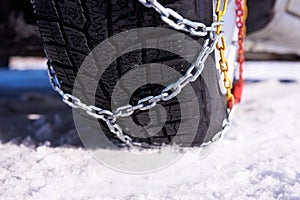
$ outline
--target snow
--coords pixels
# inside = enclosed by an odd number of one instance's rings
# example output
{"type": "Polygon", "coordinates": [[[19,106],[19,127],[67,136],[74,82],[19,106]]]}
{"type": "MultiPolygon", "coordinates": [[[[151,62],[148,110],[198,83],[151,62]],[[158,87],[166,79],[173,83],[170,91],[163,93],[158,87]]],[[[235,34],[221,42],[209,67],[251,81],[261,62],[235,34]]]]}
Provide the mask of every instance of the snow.
{"type": "Polygon", "coordinates": [[[19,70],[27,69],[36,70],[44,70],[48,67],[45,65],[47,61],[48,60],[44,57],[27,57],[13,56],[15,57],[11,57],[9,61],[10,69],[19,70]]]}
{"type": "Polygon", "coordinates": [[[13,141],[0,145],[0,199],[138,199],[248,199],[300,199],[300,139],[299,135],[300,125],[300,95],[299,91],[300,87],[299,77],[300,71],[299,63],[287,63],[251,62],[246,64],[246,79],[260,81],[248,81],[245,90],[243,104],[238,107],[232,129],[225,138],[208,157],[201,159],[197,148],[189,150],[182,158],[172,165],[159,171],[149,174],[136,175],[123,173],[112,170],[98,163],[87,151],[80,147],[50,147],[48,141],[43,145],[36,147],[30,138],[26,138],[19,146],[13,141]],[[271,68],[268,74],[263,76],[263,72],[271,68]],[[294,69],[293,73],[286,73],[290,69],[294,69]]]}

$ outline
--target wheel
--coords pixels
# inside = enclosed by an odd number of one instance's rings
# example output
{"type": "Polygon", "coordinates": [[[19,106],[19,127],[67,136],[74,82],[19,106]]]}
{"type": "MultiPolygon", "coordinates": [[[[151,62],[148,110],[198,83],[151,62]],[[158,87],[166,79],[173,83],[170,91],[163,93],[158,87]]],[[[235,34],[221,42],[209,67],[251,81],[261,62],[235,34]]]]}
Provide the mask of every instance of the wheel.
{"type": "MultiPolygon", "coordinates": [[[[114,0],[110,1],[98,0],[32,0],[34,9],[38,19],[37,23],[44,42],[45,51],[50,63],[57,75],[64,92],[72,94],[72,89],[77,72],[87,55],[100,43],[110,37],[127,30],[142,27],[159,27],[170,28],[160,19],[160,15],[155,10],[144,7],[138,0],[114,0]]],[[[219,72],[214,62],[207,62],[204,70],[200,78],[191,85],[197,97],[189,100],[192,102],[197,101],[200,115],[184,119],[180,115],[181,106],[176,98],[159,104],[165,108],[167,116],[162,129],[155,136],[145,133],[147,137],[132,137],[135,141],[150,144],[176,144],[184,146],[197,146],[212,139],[216,133],[222,130],[222,125],[227,113],[227,106],[225,96],[221,91],[219,85],[219,72]],[[185,136],[191,134],[187,131],[173,141],[181,124],[184,124],[188,131],[190,126],[196,126],[197,133],[192,142],[186,141],[185,136]],[[199,121],[196,125],[193,121],[199,121]]],[[[96,99],[96,106],[106,109],[111,110],[111,97],[114,88],[120,78],[136,66],[148,63],[160,63],[169,66],[183,74],[189,65],[183,58],[170,52],[154,49],[144,49],[134,51],[120,57],[107,68],[100,79],[95,96],[87,87],[84,96],[94,95],[96,99]]],[[[159,2],[175,10],[187,19],[203,22],[207,25],[212,24],[213,14],[213,4],[211,0],[167,0],[159,2]]],[[[131,99],[131,103],[135,103],[141,98],[159,93],[163,89],[162,85],[148,84],[136,90],[131,99]]],[[[131,117],[138,126],[146,126],[149,122],[149,111],[137,111],[131,117]]],[[[99,121],[107,136],[113,141],[119,140],[109,131],[105,123],[99,121]]],[[[201,43],[203,39],[193,38],[201,43]]],[[[94,78],[91,73],[87,79],[94,78]]]]}

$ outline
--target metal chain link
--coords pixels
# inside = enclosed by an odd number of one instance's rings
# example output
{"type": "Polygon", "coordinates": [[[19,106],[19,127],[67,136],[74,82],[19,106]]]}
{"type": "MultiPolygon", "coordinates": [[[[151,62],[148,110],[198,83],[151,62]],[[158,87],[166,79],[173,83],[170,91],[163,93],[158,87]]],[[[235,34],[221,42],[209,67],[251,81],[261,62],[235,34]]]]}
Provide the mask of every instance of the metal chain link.
{"type": "MultiPolygon", "coordinates": [[[[104,121],[107,125],[109,129],[121,142],[130,147],[134,146],[141,147],[145,147],[145,144],[133,141],[133,139],[129,136],[124,134],[123,130],[116,122],[117,118],[131,116],[136,110],[148,110],[153,108],[161,101],[168,101],[178,95],[186,85],[197,80],[201,74],[204,68],[204,64],[210,54],[215,50],[217,43],[223,37],[223,32],[217,33],[217,28],[224,24],[223,21],[213,22],[209,28],[204,23],[194,22],[184,18],[173,10],[169,8],[164,7],[155,0],[138,0],[144,5],[149,8],[154,8],[161,16],[162,20],[175,29],[188,32],[192,35],[202,37],[208,35],[208,39],[204,40],[203,49],[194,63],[190,65],[184,76],[177,81],[172,83],[167,87],[157,96],[149,96],[138,101],[137,105],[127,105],[119,108],[112,112],[92,105],[86,105],[78,98],[70,94],[66,93],[62,90],[58,79],[54,70],[48,60],[48,73],[51,84],[54,90],[57,91],[62,98],[63,102],[75,109],[80,109],[86,112],[91,117],[104,121]],[[171,19],[174,18],[176,22],[171,19]]],[[[229,123],[228,119],[224,119],[224,128],[213,140],[207,143],[203,143],[201,146],[207,146],[208,144],[216,142],[216,138],[220,138],[225,132],[226,127],[228,127],[229,123]]],[[[156,147],[147,144],[148,147],[156,147]]]]}
{"type": "Polygon", "coordinates": [[[239,66],[238,72],[238,76],[237,80],[235,80],[233,88],[233,91],[235,99],[235,103],[240,103],[243,91],[244,84],[243,75],[243,65],[245,61],[244,50],[244,42],[246,34],[246,21],[248,13],[247,6],[247,0],[236,0],[236,25],[238,29],[238,57],[237,61],[239,66]]]}
{"type": "Polygon", "coordinates": [[[195,22],[185,18],[172,9],[170,8],[166,8],[160,4],[157,0],[139,0],[143,5],[149,8],[153,8],[154,9],[159,13],[162,20],[163,21],[171,27],[177,30],[187,32],[194,36],[203,37],[207,35],[211,32],[216,32],[217,28],[218,27],[224,23],[220,21],[213,22],[210,27],[207,26],[203,23],[199,22],[195,22]]]}
{"type": "MultiPolygon", "coordinates": [[[[216,48],[219,52],[220,54],[220,58],[219,62],[220,68],[224,76],[224,81],[223,79],[224,85],[227,91],[226,96],[227,103],[229,109],[232,109],[235,99],[233,93],[232,95],[232,90],[233,86],[232,82],[229,77],[228,73],[229,69],[229,64],[227,58],[225,57],[226,43],[224,35],[221,37],[221,41],[220,43],[218,42],[216,46],[216,48]],[[220,44],[221,42],[221,46],[220,44]]],[[[222,19],[226,12],[228,3],[228,0],[224,0],[223,4],[223,8],[221,10],[221,0],[218,0],[216,9],[217,19],[219,22],[223,20],[222,19]]],[[[222,26],[218,26],[217,29],[217,34],[223,33],[222,32],[222,26]]]]}
{"type": "Polygon", "coordinates": [[[184,87],[190,83],[194,82],[198,79],[202,72],[204,68],[204,64],[208,56],[215,48],[216,43],[223,34],[217,35],[215,33],[214,38],[210,43],[211,38],[204,41],[205,45],[202,51],[199,55],[195,63],[190,65],[184,76],[177,81],[172,83],[162,91],[159,95],[155,96],[149,96],[142,99],[138,101],[137,105],[128,105],[120,107],[113,112],[97,107],[93,105],[87,105],[83,103],[80,99],[68,93],[64,93],[60,86],[58,79],[53,68],[51,67],[50,62],[48,62],[49,74],[50,81],[52,86],[54,90],[58,92],[62,98],[63,102],[71,107],[76,109],[80,109],[84,111],[90,116],[96,119],[100,119],[106,123],[109,129],[114,135],[128,146],[142,146],[142,144],[133,142],[133,140],[128,136],[124,134],[120,126],[116,122],[117,118],[131,116],[135,111],[139,110],[143,111],[145,110],[149,110],[156,106],[160,101],[168,101],[177,96],[181,92],[184,87]]]}

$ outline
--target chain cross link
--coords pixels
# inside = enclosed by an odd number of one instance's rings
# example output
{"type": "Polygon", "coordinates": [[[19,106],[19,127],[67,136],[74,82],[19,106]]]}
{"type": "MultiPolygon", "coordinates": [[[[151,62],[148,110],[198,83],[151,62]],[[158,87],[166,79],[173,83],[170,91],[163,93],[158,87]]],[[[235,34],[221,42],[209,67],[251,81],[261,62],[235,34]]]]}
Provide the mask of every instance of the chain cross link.
{"type": "Polygon", "coordinates": [[[154,9],[159,13],[162,20],[163,21],[171,27],[177,30],[187,32],[194,36],[203,37],[207,35],[211,32],[216,32],[217,28],[224,23],[217,21],[212,23],[210,27],[207,27],[204,23],[192,21],[188,19],[186,19],[171,8],[166,8],[160,4],[157,0],[139,0],[143,5],[149,8],[153,8],[154,9]]]}

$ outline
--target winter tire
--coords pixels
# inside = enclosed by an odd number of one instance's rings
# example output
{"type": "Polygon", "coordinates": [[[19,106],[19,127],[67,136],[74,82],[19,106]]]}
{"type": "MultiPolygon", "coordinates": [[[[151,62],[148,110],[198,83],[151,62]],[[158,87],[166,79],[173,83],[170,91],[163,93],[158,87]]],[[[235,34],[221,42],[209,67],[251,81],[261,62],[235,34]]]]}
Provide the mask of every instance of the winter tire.
{"type": "MultiPolygon", "coordinates": [[[[108,38],[123,31],[143,27],[161,27],[170,28],[160,18],[159,14],[152,9],[146,8],[136,0],[32,0],[36,14],[38,19],[37,23],[39,27],[41,35],[44,41],[44,46],[46,54],[57,75],[63,90],[68,93],[72,93],[74,82],[78,69],[81,65],[86,57],[99,43],[108,38]]],[[[192,124],[193,119],[180,119],[180,106],[176,100],[176,98],[161,104],[165,109],[167,113],[167,121],[159,133],[154,136],[150,136],[145,138],[134,138],[135,141],[151,144],[173,144],[172,138],[176,135],[179,124],[189,120],[189,126],[197,126],[197,132],[196,136],[191,144],[187,143],[184,135],[174,143],[185,146],[198,146],[205,142],[210,141],[214,135],[222,130],[223,121],[226,117],[226,111],[227,107],[225,97],[222,93],[219,86],[219,72],[214,62],[207,62],[204,70],[201,76],[192,86],[198,98],[190,101],[198,101],[200,114],[199,124],[192,124]]],[[[184,59],[171,53],[167,52],[158,51],[154,49],[145,49],[129,53],[117,59],[105,72],[99,82],[96,95],[96,106],[111,110],[110,99],[115,85],[118,79],[135,66],[147,63],[161,63],[165,65],[170,66],[183,74],[188,66],[184,59]]],[[[213,19],[213,0],[161,0],[160,3],[175,10],[186,18],[204,23],[210,25],[213,19]]],[[[161,90],[160,86],[154,85],[146,85],[142,90],[138,90],[132,100],[134,102],[143,97],[156,94],[158,90],[161,90]]],[[[135,122],[142,126],[148,123],[147,111],[135,112],[132,117],[135,122]]],[[[106,126],[103,122],[99,121],[105,132],[108,137],[115,141],[118,139],[108,131],[106,126]]],[[[194,38],[202,43],[203,39],[194,38]]],[[[87,97],[90,93],[86,91],[87,97]]]]}

